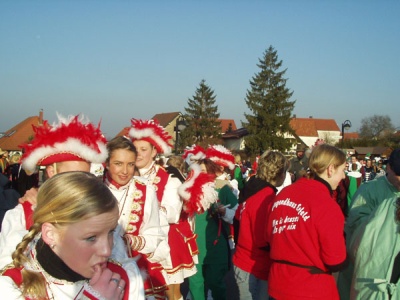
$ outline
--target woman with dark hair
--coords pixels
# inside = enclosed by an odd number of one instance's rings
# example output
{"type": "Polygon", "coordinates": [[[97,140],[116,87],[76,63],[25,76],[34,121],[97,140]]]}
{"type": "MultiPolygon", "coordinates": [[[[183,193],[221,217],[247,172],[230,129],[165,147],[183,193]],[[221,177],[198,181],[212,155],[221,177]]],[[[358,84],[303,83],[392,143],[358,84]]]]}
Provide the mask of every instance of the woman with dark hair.
{"type": "Polygon", "coordinates": [[[152,295],[158,291],[153,289],[163,277],[159,270],[151,268],[151,260],[163,236],[161,232],[159,214],[159,209],[155,190],[152,186],[142,181],[139,177],[135,177],[137,153],[136,148],[130,140],[119,135],[107,143],[107,148],[109,155],[106,162],[105,184],[110,190],[116,198],[119,204],[119,225],[115,232],[124,238],[127,248],[122,248],[117,245],[113,250],[113,255],[117,257],[123,257],[127,249],[129,256],[138,258],[137,263],[144,275],[144,286],[146,295],[152,295]]]}
{"type": "Polygon", "coordinates": [[[272,263],[268,279],[268,293],[274,299],[322,299],[326,300],[339,298],[335,280],[331,273],[341,270],[345,265],[346,259],[346,252],[344,236],[344,217],[338,204],[334,201],[333,194],[339,183],[345,176],[346,156],[340,149],[326,144],[316,146],[312,151],[309,160],[310,173],[308,178],[300,178],[293,184],[283,189],[277,196],[270,207],[267,223],[267,239],[270,245],[270,256],[272,263]]]}

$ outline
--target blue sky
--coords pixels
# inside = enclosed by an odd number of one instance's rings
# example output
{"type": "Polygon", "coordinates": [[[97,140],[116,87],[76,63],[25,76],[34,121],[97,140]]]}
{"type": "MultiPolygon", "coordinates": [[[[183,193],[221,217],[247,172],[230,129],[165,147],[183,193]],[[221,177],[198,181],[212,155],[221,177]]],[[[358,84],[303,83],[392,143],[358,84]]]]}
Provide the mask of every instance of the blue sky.
{"type": "Polygon", "coordinates": [[[286,72],[287,87],[294,92],[291,100],[297,100],[293,113],[300,117],[328,118],[335,119],[338,125],[348,119],[354,124],[350,131],[358,130],[362,119],[376,114],[389,116],[395,128],[400,126],[399,114],[400,48],[400,1],[391,0],[375,1],[307,1],[303,0],[281,1],[170,1],[35,1],[1,0],[0,5],[0,99],[2,106],[0,113],[0,132],[8,129],[29,116],[37,115],[42,108],[45,118],[53,122],[58,112],[64,115],[83,113],[96,123],[102,120],[102,128],[107,137],[111,137],[130,124],[130,118],[150,118],[157,113],[183,111],[202,79],[214,90],[221,118],[234,119],[238,128],[244,120],[244,112],[249,112],[244,100],[251,79],[259,70],[256,64],[270,44],[275,48],[286,72]]]}

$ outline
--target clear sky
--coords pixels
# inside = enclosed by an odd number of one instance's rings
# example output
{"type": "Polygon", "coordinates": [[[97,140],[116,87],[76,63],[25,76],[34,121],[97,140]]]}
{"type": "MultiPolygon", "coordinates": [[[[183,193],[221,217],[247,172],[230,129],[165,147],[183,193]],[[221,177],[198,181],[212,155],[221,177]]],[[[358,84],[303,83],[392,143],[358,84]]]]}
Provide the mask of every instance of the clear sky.
{"type": "Polygon", "coordinates": [[[221,118],[234,119],[238,128],[244,120],[244,112],[249,112],[244,100],[251,79],[259,70],[256,64],[270,44],[275,48],[286,72],[287,87],[294,92],[291,100],[297,100],[293,113],[300,117],[307,117],[335,119],[339,127],[346,119],[351,120],[353,126],[350,131],[359,130],[361,119],[375,115],[389,115],[395,128],[400,126],[399,90],[400,82],[400,0],[321,1],[314,0],[270,1],[240,0],[166,1],[87,1],[38,1],[0,0],[0,132],[7,130],[27,117],[37,115],[42,108],[45,118],[52,122],[56,120],[56,112],[66,115],[83,113],[96,123],[102,120],[102,128],[107,137],[112,137],[125,126],[129,126],[131,118],[147,119],[158,113],[183,111],[202,79],[214,90],[221,118]]]}

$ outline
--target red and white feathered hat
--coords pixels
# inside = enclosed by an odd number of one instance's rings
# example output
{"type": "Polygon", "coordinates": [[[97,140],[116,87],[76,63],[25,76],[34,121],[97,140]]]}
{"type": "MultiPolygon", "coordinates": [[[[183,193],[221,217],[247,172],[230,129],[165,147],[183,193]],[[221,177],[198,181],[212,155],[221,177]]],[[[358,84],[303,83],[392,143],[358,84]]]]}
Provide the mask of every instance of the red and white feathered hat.
{"type": "Polygon", "coordinates": [[[25,150],[21,162],[22,166],[26,171],[33,172],[37,166],[45,166],[53,163],[67,161],[87,161],[91,163],[104,163],[107,158],[108,154],[106,146],[106,140],[100,129],[100,124],[96,127],[82,116],[80,120],[78,116],[71,116],[65,118],[58,114],[59,123],[50,126],[46,120],[41,126],[33,126],[35,136],[31,142],[20,146],[25,150]]]}
{"type": "Polygon", "coordinates": [[[191,171],[187,179],[183,184],[179,186],[178,193],[183,200],[183,210],[191,216],[196,213],[202,213],[208,209],[212,203],[216,202],[218,198],[218,194],[215,189],[215,175],[206,173],[201,171],[201,167],[197,163],[191,164],[191,171]]]}
{"type": "Polygon", "coordinates": [[[192,145],[191,147],[187,147],[184,151],[184,153],[182,156],[188,164],[190,164],[194,161],[197,161],[206,158],[206,153],[205,149],[200,146],[196,145],[192,145]]]}
{"type": "Polygon", "coordinates": [[[132,141],[139,140],[144,140],[152,144],[156,148],[158,153],[163,153],[167,155],[171,153],[172,149],[172,145],[169,142],[172,138],[166,131],[158,122],[157,120],[143,120],[131,119],[131,127],[128,133],[132,141]]]}
{"type": "Polygon", "coordinates": [[[232,170],[235,168],[235,160],[233,155],[228,149],[221,145],[210,145],[206,151],[206,158],[207,158],[213,161],[217,164],[221,166],[227,167],[232,170]]]}

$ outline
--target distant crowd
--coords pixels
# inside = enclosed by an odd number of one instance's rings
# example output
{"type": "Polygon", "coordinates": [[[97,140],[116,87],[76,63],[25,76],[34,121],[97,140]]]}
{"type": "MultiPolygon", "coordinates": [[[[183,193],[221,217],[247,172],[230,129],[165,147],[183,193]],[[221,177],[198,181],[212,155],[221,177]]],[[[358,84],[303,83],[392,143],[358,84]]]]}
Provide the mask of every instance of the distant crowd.
{"type": "Polygon", "coordinates": [[[59,117],[59,123],[52,125],[45,122],[29,143],[22,145],[23,153],[10,153],[0,149],[0,288],[5,299],[158,299],[181,300],[227,299],[226,276],[229,270],[233,271],[239,299],[267,300],[306,299],[400,299],[398,288],[400,273],[400,241],[398,226],[400,219],[400,148],[393,150],[389,157],[373,157],[368,155],[362,160],[333,146],[321,144],[309,149],[301,144],[297,145],[295,157],[289,159],[279,151],[267,150],[251,162],[221,145],[210,145],[206,148],[189,144],[182,155],[172,155],[171,137],[156,120],[133,120],[125,135],[106,141],[100,129],[82,116],[59,117]],[[182,283],[188,282],[188,294],[183,294],[182,283]]]}

